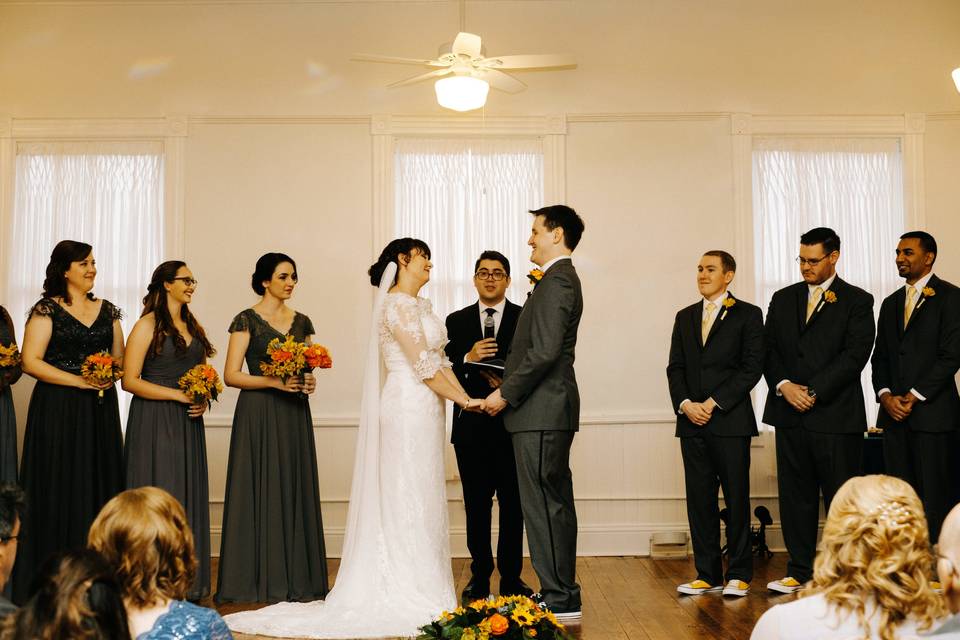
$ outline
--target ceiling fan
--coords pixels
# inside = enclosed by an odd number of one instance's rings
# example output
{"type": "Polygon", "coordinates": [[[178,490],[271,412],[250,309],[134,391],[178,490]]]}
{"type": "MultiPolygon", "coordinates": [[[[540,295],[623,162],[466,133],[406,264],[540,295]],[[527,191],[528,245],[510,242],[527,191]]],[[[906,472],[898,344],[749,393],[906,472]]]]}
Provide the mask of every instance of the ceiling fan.
{"type": "Polygon", "coordinates": [[[430,79],[441,78],[435,85],[439,103],[443,106],[461,111],[478,108],[485,103],[488,88],[492,87],[508,93],[516,93],[526,88],[525,84],[503,70],[531,70],[577,66],[573,55],[557,54],[510,55],[506,56],[486,57],[480,36],[461,31],[452,43],[441,46],[437,59],[414,59],[371,54],[355,54],[352,59],[359,61],[418,65],[435,68],[430,71],[390,84],[389,88],[401,87],[430,79]]]}

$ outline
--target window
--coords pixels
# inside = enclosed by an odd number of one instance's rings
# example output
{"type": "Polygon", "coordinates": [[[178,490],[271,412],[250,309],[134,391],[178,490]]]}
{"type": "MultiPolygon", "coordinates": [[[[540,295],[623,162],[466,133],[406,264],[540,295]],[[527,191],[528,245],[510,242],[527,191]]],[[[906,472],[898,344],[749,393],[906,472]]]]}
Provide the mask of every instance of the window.
{"type": "MultiPolygon", "coordinates": [[[[902,284],[893,265],[893,252],[900,236],[905,230],[902,155],[898,138],[756,138],[753,144],[753,175],[754,249],[758,302],[765,311],[774,291],[800,280],[796,259],[800,235],[811,228],[822,226],[833,228],[841,238],[841,257],[837,267],[839,277],[874,294],[876,318],[883,298],[902,284]]],[[[871,368],[869,362],[861,375],[869,424],[873,425],[878,412],[871,381],[871,368]]],[[[767,391],[766,385],[758,385],[757,401],[761,408],[767,391]]]]}
{"type": "Polygon", "coordinates": [[[476,300],[473,284],[473,267],[481,252],[488,249],[501,252],[510,260],[512,281],[506,296],[516,303],[522,303],[530,286],[525,274],[530,269],[528,240],[533,219],[527,211],[543,206],[543,153],[540,139],[488,139],[466,140],[398,138],[395,143],[395,202],[394,237],[420,237],[430,246],[434,265],[430,282],[424,292],[432,301],[437,314],[441,317],[476,300]]]}
{"type": "MultiPolygon", "coordinates": [[[[17,147],[13,214],[6,244],[8,309],[22,337],[22,330],[29,308],[41,295],[45,268],[54,245],[62,239],[79,240],[93,245],[98,268],[95,295],[110,300],[124,311],[123,327],[126,337],[139,316],[142,305],[141,301],[153,270],[161,260],[163,244],[163,149],[161,143],[53,142],[22,142],[17,147]]],[[[126,394],[121,394],[121,416],[125,423],[126,394]]]]}

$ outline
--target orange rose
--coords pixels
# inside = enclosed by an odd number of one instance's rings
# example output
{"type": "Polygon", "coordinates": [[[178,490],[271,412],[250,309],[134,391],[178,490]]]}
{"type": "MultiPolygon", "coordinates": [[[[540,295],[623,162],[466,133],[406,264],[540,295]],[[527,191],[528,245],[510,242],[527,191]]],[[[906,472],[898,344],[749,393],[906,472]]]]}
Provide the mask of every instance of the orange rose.
{"type": "Polygon", "coordinates": [[[494,614],[488,618],[490,625],[492,635],[499,636],[507,632],[509,628],[509,622],[507,618],[499,614],[494,614]]]}
{"type": "Polygon", "coordinates": [[[280,350],[274,350],[271,355],[271,359],[275,362],[285,362],[290,360],[293,356],[291,352],[280,350]]]}

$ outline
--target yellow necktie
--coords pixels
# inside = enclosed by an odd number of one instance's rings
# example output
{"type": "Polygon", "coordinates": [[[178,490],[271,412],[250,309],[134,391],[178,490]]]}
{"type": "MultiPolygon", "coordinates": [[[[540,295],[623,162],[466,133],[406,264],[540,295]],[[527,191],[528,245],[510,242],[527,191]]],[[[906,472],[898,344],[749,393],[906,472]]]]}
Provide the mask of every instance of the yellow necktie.
{"type": "Polygon", "coordinates": [[[703,317],[701,330],[702,334],[702,343],[706,342],[710,330],[713,313],[717,306],[712,302],[708,302],[706,306],[706,312],[703,317]]]}
{"type": "Polygon", "coordinates": [[[813,295],[808,303],[807,311],[806,315],[806,319],[809,323],[809,321],[822,297],[823,291],[821,287],[817,287],[814,291],[813,295]]]}
{"type": "Polygon", "coordinates": [[[906,303],[904,315],[904,327],[905,329],[914,310],[914,301],[916,294],[916,289],[912,286],[908,286],[906,293],[906,303]]]}

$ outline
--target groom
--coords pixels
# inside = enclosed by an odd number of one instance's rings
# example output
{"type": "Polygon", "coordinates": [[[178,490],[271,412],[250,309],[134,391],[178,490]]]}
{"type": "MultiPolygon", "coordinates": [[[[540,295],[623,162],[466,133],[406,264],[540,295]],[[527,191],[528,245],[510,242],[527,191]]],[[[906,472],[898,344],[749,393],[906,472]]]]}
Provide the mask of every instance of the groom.
{"type": "Polygon", "coordinates": [[[578,326],[582,312],[581,284],[570,258],[583,233],[585,223],[571,207],[554,205],[533,211],[534,221],[528,244],[532,247],[531,261],[540,267],[542,274],[538,279],[536,270],[529,276],[537,282],[521,313],[508,355],[502,385],[486,398],[486,411],[493,416],[505,409],[504,424],[512,438],[517,467],[521,500],[532,564],[540,580],[543,603],[562,621],[575,621],[581,618],[580,586],[575,582],[577,523],[569,458],[570,448],[579,425],[579,395],[573,367],[578,326]]]}

